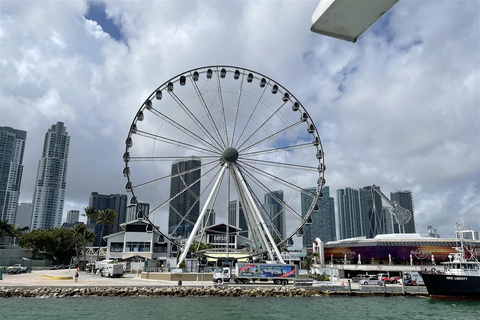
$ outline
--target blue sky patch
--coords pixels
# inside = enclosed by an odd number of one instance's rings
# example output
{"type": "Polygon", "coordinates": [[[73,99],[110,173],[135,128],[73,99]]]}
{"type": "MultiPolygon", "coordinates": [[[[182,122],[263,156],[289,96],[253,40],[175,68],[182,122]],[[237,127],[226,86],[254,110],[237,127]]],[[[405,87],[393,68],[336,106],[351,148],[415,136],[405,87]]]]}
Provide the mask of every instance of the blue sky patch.
{"type": "Polygon", "coordinates": [[[105,3],[101,2],[89,2],[89,11],[85,18],[91,20],[95,21],[102,27],[103,31],[107,33],[114,39],[118,41],[123,41],[123,35],[118,25],[115,24],[113,20],[107,17],[105,10],[105,3]]]}

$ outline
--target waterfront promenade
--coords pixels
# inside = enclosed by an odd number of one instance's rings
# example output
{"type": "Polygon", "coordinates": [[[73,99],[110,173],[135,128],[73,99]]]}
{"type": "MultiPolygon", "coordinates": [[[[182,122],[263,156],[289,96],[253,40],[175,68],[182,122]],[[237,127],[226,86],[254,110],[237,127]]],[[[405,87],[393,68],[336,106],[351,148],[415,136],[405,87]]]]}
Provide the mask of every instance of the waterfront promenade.
{"type": "Polygon", "coordinates": [[[243,285],[229,284],[216,285],[211,281],[172,281],[143,279],[135,274],[127,274],[121,278],[106,278],[96,274],[81,272],[77,283],[73,278],[76,270],[36,270],[31,273],[12,275],[6,274],[0,282],[0,297],[67,296],[75,295],[86,296],[92,295],[99,296],[120,296],[149,295],[160,296],[164,295],[179,296],[254,296],[258,297],[267,296],[298,296],[339,295],[372,296],[376,295],[393,296],[405,295],[428,296],[425,287],[419,286],[407,287],[400,285],[374,286],[360,285],[356,283],[348,283],[348,279],[339,279],[334,282],[304,282],[282,286],[275,285],[271,283],[260,283],[243,285]]]}

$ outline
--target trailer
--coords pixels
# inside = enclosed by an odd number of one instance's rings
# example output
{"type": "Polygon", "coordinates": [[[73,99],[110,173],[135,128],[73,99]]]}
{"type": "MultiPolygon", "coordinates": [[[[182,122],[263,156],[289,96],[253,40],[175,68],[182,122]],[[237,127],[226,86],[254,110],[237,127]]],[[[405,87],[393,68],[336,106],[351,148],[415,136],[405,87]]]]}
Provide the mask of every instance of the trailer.
{"type": "Polygon", "coordinates": [[[212,281],[219,284],[223,282],[228,282],[232,281],[238,284],[246,284],[257,281],[266,282],[273,281],[274,284],[285,285],[289,283],[289,280],[293,281],[298,278],[298,270],[296,265],[282,264],[244,263],[237,263],[234,269],[228,267],[222,268],[220,272],[214,273],[212,281]]]}

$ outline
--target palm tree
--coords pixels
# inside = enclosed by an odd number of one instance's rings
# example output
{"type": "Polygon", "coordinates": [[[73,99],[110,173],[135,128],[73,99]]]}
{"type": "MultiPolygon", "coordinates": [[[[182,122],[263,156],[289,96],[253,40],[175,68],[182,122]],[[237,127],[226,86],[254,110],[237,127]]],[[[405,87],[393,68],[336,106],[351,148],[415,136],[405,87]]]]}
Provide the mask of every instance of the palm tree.
{"type": "Polygon", "coordinates": [[[86,228],[85,227],[84,233],[82,237],[83,243],[82,242],[83,248],[83,255],[84,259],[83,270],[87,269],[86,268],[86,250],[88,243],[92,242],[94,241],[96,236],[94,232],[90,231],[86,228]]]}
{"type": "Polygon", "coordinates": [[[12,238],[13,240],[13,245],[15,245],[17,241],[15,241],[23,235],[22,229],[17,228],[17,226],[13,225],[11,227],[10,242],[10,246],[12,243],[12,238]]]}
{"type": "Polygon", "coordinates": [[[84,208],[85,213],[87,217],[87,224],[95,223],[98,216],[99,212],[94,206],[88,206],[84,208]]]}
{"type": "Polygon", "coordinates": [[[6,237],[8,236],[9,238],[12,234],[13,230],[12,231],[12,226],[6,221],[8,220],[0,220],[0,238],[6,237]]]}
{"type": "Polygon", "coordinates": [[[75,246],[76,254],[76,261],[79,267],[80,264],[79,259],[79,246],[83,244],[83,236],[85,232],[85,229],[87,229],[86,225],[82,223],[79,223],[74,226],[73,230],[73,234],[75,246]]]}
{"type": "Polygon", "coordinates": [[[104,211],[100,211],[97,217],[96,224],[101,224],[102,228],[100,239],[99,246],[97,253],[97,260],[98,262],[100,252],[101,244],[103,237],[104,230],[108,227],[114,224],[118,214],[115,210],[111,209],[108,209],[104,211]]]}

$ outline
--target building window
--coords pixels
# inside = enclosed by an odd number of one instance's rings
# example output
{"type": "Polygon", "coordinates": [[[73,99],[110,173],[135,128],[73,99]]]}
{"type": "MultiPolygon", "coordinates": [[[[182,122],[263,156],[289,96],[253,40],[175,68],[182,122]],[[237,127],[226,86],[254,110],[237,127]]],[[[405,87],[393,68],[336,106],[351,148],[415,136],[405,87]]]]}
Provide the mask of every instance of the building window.
{"type": "Polygon", "coordinates": [[[159,243],[155,244],[154,245],[154,253],[167,253],[168,251],[168,244],[165,243],[161,244],[157,244],[159,243]]]}
{"type": "Polygon", "coordinates": [[[125,252],[150,252],[150,242],[127,242],[126,245],[125,252]]]}
{"type": "Polygon", "coordinates": [[[123,243],[111,243],[110,250],[110,252],[123,252],[123,243]]]}

